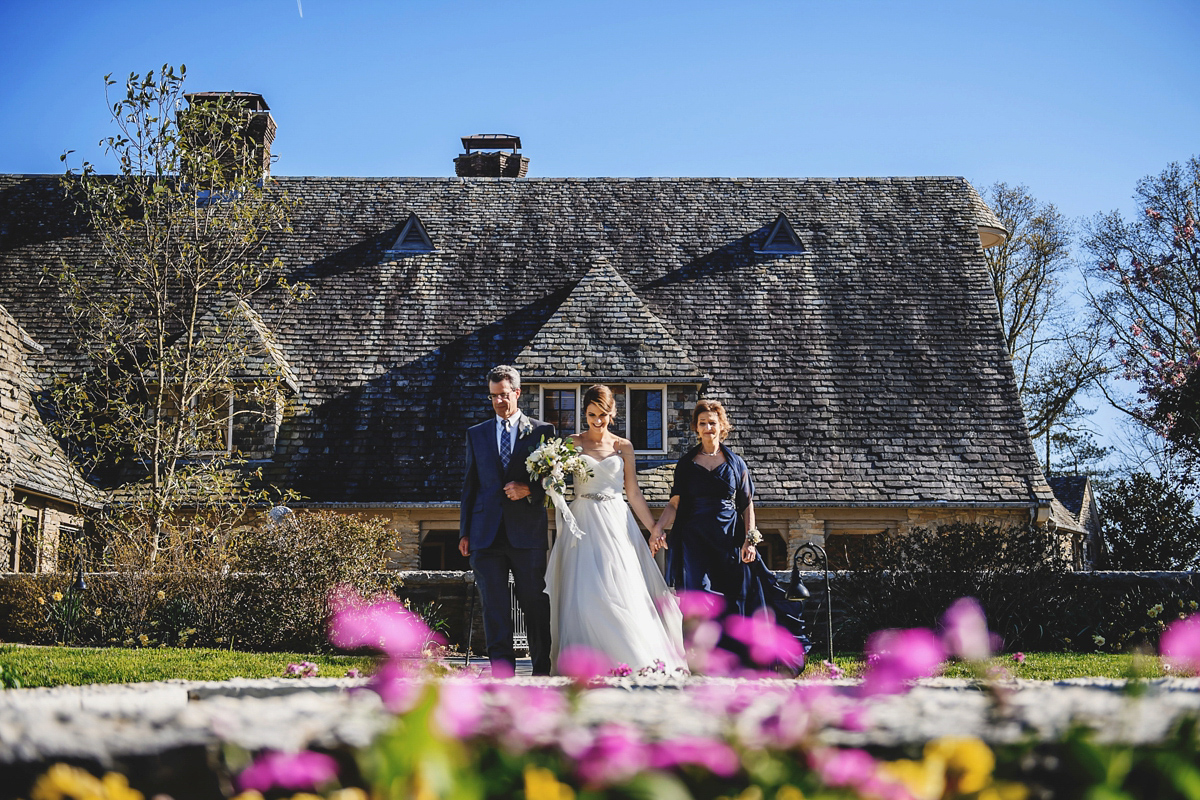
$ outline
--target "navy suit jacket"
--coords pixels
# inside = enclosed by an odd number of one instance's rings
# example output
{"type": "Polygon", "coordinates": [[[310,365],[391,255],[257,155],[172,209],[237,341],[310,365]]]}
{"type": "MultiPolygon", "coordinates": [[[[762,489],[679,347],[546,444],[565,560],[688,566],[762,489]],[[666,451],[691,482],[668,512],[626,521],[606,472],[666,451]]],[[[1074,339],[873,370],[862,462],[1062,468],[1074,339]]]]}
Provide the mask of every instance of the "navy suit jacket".
{"type": "Polygon", "coordinates": [[[550,424],[526,416],[522,419],[532,425],[531,429],[523,435],[519,433],[507,470],[502,468],[497,445],[497,423],[494,417],[468,429],[466,440],[467,459],[460,505],[460,537],[468,537],[471,551],[491,547],[503,520],[508,541],[514,548],[548,548],[547,517],[543,502],[545,493],[540,484],[531,479],[525,465],[526,458],[541,442],[542,437],[554,437],[554,428],[550,424]],[[502,489],[511,480],[530,484],[532,493],[528,499],[509,500],[502,489]]]}

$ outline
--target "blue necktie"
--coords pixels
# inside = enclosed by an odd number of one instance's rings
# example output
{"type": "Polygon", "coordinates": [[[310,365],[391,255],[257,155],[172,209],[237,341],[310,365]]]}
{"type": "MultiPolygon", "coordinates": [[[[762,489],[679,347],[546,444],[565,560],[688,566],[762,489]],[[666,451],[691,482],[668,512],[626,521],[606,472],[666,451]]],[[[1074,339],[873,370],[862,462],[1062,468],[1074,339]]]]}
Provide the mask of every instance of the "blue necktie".
{"type": "Polygon", "coordinates": [[[506,471],[511,457],[511,445],[509,431],[509,421],[506,419],[502,421],[502,430],[500,446],[499,450],[502,466],[506,471]]]}

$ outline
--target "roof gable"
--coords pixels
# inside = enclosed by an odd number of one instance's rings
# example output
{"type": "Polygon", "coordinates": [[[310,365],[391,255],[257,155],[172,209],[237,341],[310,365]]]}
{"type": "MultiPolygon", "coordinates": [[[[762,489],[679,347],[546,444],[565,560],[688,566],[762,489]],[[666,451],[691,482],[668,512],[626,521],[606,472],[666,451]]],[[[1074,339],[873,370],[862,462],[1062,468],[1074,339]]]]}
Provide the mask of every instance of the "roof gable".
{"type": "Polygon", "coordinates": [[[515,363],[528,382],[696,383],[706,381],[707,377],[660,320],[649,309],[604,256],[594,257],[592,267],[518,356],[515,363]]]}

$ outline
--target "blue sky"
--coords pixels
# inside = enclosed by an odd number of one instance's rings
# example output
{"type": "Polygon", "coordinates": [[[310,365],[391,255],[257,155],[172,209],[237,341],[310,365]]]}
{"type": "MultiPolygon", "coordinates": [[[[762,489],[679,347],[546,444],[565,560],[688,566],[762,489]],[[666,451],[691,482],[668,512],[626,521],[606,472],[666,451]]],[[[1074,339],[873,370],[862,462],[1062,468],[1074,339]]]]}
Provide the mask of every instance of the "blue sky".
{"type": "Polygon", "coordinates": [[[189,90],[251,90],[265,95],[278,124],[276,175],[451,175],[461,135],[485,132],[518,133],[533,176],[819,176],[964,175],[981,189],[998,180],[1024,185],[1074,220],[1116,208],[1129,211],[1136,180],[1200,152],[1200,3],[1195,0],[955,2],[652,2],[367,2],[323,0],[57,2],[53,0],[1,0],[0,172],[58,172],[65,149],[106,165],[95,142],[111,132],[101,77],[186,63],[189,90]]]}

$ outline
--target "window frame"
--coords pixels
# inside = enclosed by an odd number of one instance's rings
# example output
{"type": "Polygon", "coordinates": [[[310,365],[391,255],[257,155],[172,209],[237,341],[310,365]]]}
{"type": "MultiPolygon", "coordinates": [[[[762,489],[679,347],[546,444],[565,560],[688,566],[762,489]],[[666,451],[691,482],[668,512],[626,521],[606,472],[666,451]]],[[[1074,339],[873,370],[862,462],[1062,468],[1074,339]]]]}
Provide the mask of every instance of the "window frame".
{"type": "Polygon", "coordinates": [[[575,397],[575,411],[574,430],[570,432],[556,430],[556,434],[560,437],[564,437],[571,433],[582,431],[580,426],[581,418],[581,410],[582,384],[556,383],[539,384],[538,401],[538,415],[540,420],[546,420],[545,401],[545,390],[573,390],[575,397]]]}
{"type": "Polygon", "coordinates": [[[659,449],[634,449],[634,454],[661,455],[667,453],[669,444],[668,438],[667,385],[658,383],[632,384],[626,383],[625,388],[625,430],[626,436],[632,443],[632,391],[651,390],[658,390],[661,401],[661,410],[660,431],[662,447],[659,449]]]}

